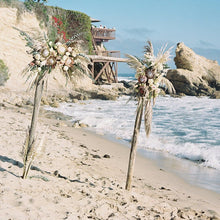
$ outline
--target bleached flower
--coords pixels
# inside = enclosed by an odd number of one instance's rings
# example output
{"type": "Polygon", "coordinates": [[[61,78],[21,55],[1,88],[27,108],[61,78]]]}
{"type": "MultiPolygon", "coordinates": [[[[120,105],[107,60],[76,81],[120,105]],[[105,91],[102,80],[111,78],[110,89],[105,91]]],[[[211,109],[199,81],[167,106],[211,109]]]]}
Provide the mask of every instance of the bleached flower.
{"type": "Polygon", "coordinates": [[[36,65],[40,66],[41,63],[40,60],[36,60],[35,63],[36,65]]]}
{"type": "Polygon", "coordinates": [[[66,55],[69,56],[70,56],[70,52],[66,52],[66,55]]]}
{"type": "Polygon", "coordinates": [[[57,42],[56,45],[57,47],[63,44],[60,43],[62,42],[57,42]]]}
{"type": "Polygon", "coordinates": [[[72,57],[76,57],[77,55],[75,51],[72,52],[72,57]]]}
{"type": "Polygon", "coordinates": [[[70,66],[72,63],[72,59],[71,58],[67,58],[65,62],[66,67],[67,66],[70,66]]]}
{"type": "Polygon", "coordinates": [[[65,55],[62,57],[63,62],[64,61],[65,62],[66,61],[68,57],[65,55]]]}
{"type": "Polygon", "coordinates": [[[44,61],[45,59],[42,55],[40,58],[40,61],[44,61]]]}
{"type": "Polygon", "coordinates": [[[52,48],[50,48],[49,51],[52,52],[55,50],[52,48]]]}
{"type": "Polygon", "coordinates": [[[45,60],[41,62],[40,65],[41,67],[46,65],[46,62],[48,61],[45,60]]]}
{"type": "Polygon", "coordinates": [[[72,52],[72,47],[68,47],[67,51],[68,49],[68,52],[72,52]]]}
{"type": "Polygon", "coordinates": [[[37,54],[34,55],[34,57],[36,60],[40,60],[41,56],[38,52],[37,54]]]}
{"type": "Polygon", "coordinates": [[[154,82],[154,80],[153,79],[149,79],[148,82],[150,86],[152,86],[154,82]]]}
{"type": "Polygon", "coordinates": [[[62,45],[58,45],[57,49],[58,53],[62,55],[65,54],[66,50],[66,47],[65,46],[61,44],[62,45]]]}
{"type": "Polygon", "coordinates": [[[68,66],[64,66],[63,69],[64,71],[68,71],[69,67],[68,66]]]}
{"type": "Polygon", "coordinates": [[[47,57],[50,55],[50,51],[48,49],[44,49],[42,52],[42,56],[46,58],[47,57]]]}
{"type": "Polygon", "coordinates": [[[56,60],[52,57],[50,57],[47,62],[49,66],[50,65],[53,66],[56,62],[56,60]]]}

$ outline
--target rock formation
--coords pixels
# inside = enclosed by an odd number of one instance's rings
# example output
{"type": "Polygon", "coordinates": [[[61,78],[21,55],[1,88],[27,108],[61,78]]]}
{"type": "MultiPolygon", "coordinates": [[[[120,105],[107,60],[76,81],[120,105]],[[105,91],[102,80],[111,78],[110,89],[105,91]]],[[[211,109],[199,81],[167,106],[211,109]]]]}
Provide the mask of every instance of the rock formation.
{"type": "Polygon", "coordinates": [[[193,50],[184,45],[184,43],[178,43],[176,50],[176,56],[174,59],[177,69],[168,70],[167,77],[173,84],[178,94],[179,93],[183,93],[187,95],[199,96],[204,95],[210,96],[214,98],[218,98],[220,94],[220,67],[216,61],[206,59],[206,58],[196,54],[193,50]]]}

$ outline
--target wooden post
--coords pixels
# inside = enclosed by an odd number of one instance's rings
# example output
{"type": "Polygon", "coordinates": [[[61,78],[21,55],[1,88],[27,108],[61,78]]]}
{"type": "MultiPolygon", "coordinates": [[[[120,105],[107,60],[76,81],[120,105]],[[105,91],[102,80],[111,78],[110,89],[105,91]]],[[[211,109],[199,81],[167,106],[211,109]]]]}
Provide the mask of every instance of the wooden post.
{"type": "Polygon", "coordinates": [[[95,80],[96,81],[100,76],[108,65],[109,64],[109,60],[108,62],[106,62],[104,66],[103,66],[101,70],[96,77],[95,80]]]}
{"type": "Polygon", "coordinates": [[[118,62],[116,62],[115,65],[115,74],[116,80],[115,80],[117,84],[118,82],[118,62]]]}
{"type": "Polygon", "coordinates": [[[135,123],[132,140],[131,144],[131,148],[130,153],[129,162],[127,176],[126,186],[125,188],[126,190],[130,190],[131,188],[131,183],[133,175],[134,169],[134,167],[136,155],[137,141],[140,129],[142,117],[143,111],[143,106],[144,98],[142,97],[140,98],[139,99],[135,123]]]}
{"type": "Polygon", "coordinates": [[[35,91],[34,104],[32,116],[31,125],[29,132],[28,141],[28,145],[27,152],[26,156],[24,160],[24,166],[22,178],[26,178],[31,164],[28,165],[28,168],[27,166],[27,162],[29,154],[31,151],[35,140],[35,136],[37,124],[38,117],[39,113],[40,103],[41,101],[44,84],[44,79],[40,79],[38,78],[36,87],[35,91]]]}

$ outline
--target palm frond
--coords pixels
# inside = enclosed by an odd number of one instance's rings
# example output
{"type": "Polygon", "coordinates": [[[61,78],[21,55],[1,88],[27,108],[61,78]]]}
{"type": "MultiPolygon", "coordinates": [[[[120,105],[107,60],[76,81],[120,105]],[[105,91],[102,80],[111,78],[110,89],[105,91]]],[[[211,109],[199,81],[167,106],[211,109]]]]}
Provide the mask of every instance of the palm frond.
{"type": "Polygon", "coordinates": [[[159,82],[161,86],[166,88],[168,90],[169,94],[175,94],[176,92],[176,91],[172,83],[165,77],[161,77],[160,82],[159,82]]]}
{"type": "Polygon", "coordinates": [[[152,41],[147,41],[148,45],[144,46],[144,52],[145,54],[149,54],[150,56],[154,56],[154,51],[153,46],[151,42],[152,41]]]}
{"type": "Polygon", "coordinates": [[[170,60],[170,57],[171,51],[173,47],[171,47],[167,50],[166,51],[167,45],[167,43],[165,46],[161,48],[156,57],[155,60],[154,64],[156,68],[157,67],[160,66],[164,64],[170,60]]]}
{"type": "Polygon", "coordinates": [[[146,136],[148,137],[151,131],[152,116],[153,112],[152,111],[152,107],[151,100],[149,99],[146,100],[144,115],[145,128],[146,136]]]}
{"type": "Polygon", "coordinates": [[[127,64],[132,68],[136,70],[138,70],[138,69],[143,67],[143,65],[141,61],[141,60],[134,56],[127,54],[124,55],[128,58],[127,64]]]}
{"type": "Polygon", "coordinates": [[[26,41],[26,46],[30,47],[31,48],[35,47],[34,46],[34,42],[35,43],[33,39],[25,32],[15,27],[12,27],[16,30],[19,31],[20,34],[23,38],[24,36],[24,38],[26,41]]]}

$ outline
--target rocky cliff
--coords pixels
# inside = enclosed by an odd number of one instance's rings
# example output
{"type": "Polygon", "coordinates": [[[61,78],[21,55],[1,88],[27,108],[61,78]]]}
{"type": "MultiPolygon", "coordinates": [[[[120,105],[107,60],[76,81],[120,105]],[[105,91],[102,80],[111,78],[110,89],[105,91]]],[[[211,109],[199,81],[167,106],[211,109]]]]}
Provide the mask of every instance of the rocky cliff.
{"type": "Polygon", "coordinates": [[[200,96],[205,95],[210,96],[214,98],[220,98],[220,67],[216,61],[206,59],[206,58],[196,54],[193,50],[186,46],[182,43],[178,43],[176,50],[176,56],[174,59],[177,69],[168,70],[167,77],[173,84],[178,94],[179,93],[183,93],[187,95],[200,96]]]}

